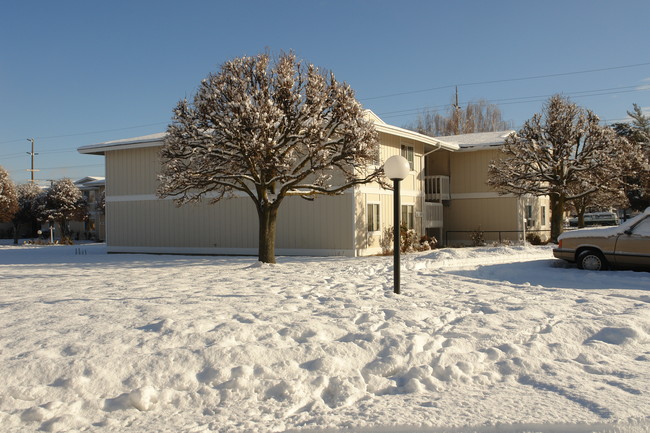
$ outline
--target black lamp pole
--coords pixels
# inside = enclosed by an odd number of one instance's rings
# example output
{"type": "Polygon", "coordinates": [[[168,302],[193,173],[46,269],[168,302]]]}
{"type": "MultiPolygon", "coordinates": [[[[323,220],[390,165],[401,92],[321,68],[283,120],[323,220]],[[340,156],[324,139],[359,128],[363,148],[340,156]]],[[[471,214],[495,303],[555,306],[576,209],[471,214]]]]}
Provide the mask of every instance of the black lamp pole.
{"type": "Polygon", "coordinates": [[[393,179],[394,191],[394,294],[400,294],[400,185],[401,179],[393,179]]]}
{"type": "Polygon", "coordinates": [[[394,187],[393,189],[394,205],[394,235],[394,293],[400,294],[400,181],[404,179],[409,175],[410,169],[409,161],[401,155],[393,155],[387,159],[384,165],[384,172],[387,178],[392,179],[394,187]]]}

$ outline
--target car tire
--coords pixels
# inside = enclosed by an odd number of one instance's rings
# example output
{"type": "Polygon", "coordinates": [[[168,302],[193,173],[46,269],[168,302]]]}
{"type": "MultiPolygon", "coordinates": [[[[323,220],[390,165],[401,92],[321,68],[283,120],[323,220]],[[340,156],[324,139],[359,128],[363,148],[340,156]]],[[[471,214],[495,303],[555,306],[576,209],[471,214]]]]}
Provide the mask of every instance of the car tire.
{"type": "Polygon", "coordinates": [[[587,250],[582,252],[578,256],[577,261],[577,265],[579,269],[599,271],[597,270],[605,270],[608,268],[608,264],[606,260],[602,254],[598,251],[594,250],[587,250]]]}

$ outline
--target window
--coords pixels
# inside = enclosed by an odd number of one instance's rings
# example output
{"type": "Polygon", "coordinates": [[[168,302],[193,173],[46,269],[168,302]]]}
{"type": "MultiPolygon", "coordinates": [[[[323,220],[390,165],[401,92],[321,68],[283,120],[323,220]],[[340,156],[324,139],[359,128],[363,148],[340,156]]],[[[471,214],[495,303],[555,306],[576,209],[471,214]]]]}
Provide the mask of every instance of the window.
{"type": "Polygon", "coordinates": [[[542,206],[541,209],[541,226],[545,226],[546,222],[546,210],[545,206],[542,206]]]}
{"type": "Polygon", "coordinates": [[[369,203],[367,206],[367,228],[368,232],[373,232],[380,231],[379,210],[379,204],[369,203]]]}
{"type": "Polygon", "coordinates": [[[650,236],[650,218],[646,218],[643,220],[635,226],[633,230],[633,234],[639,236],[650,236]]]}
{"type": "Polygon", "coordinates": [[[406,226],[407,229],[414,229],[414,205],[402,205],[401,224],[406,226]]]}
{"type": "Polygon", "coordinates": [[[533,219],[533,207],[530,205],[526,205],[525,218],[526,216],[526,226],[528,227],[532,227],[536,224],[535,223],[533,219]]]}
{"type": "Polygon", "coordinates": [[[413,146],[403,145],[401,145],[401,156],[402,156],[407,159],[409,163],[410,169],[412,172],[414,169],[414,150],[413,146]]]}

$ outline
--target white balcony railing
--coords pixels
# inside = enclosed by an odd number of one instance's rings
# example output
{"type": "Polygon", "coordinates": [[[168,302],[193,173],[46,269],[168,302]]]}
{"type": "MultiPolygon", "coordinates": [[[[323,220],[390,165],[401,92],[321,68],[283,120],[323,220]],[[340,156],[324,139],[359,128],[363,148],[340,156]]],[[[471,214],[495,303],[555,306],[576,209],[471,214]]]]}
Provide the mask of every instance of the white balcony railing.
{"type": "Polygon", "coordinates": [[[426,201],[440,202],[444,200],[450,200],[450,184],[448,176],[425,176],[425,197],[426,201]]]}
{"type": "Polygon", "coordinates": [[[425,205],[424,228],[437,228],[443,226],[443,205],[440,203],[436,203],[426,202],[425,205]]]}

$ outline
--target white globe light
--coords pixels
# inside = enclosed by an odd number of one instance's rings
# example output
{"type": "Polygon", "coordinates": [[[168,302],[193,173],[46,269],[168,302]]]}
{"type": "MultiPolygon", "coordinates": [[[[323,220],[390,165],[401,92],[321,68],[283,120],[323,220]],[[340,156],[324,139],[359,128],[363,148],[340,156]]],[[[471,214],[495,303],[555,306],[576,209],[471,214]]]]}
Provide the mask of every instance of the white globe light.
{"type": "Polygon", "coordinates": [[[386,177],[392,180],[401,180],[405,179],[408,175],[410,170],[410,166],[407,159],[399,155],[394,155],[387,159],[384,165],[384,170],[386,177]]]}

